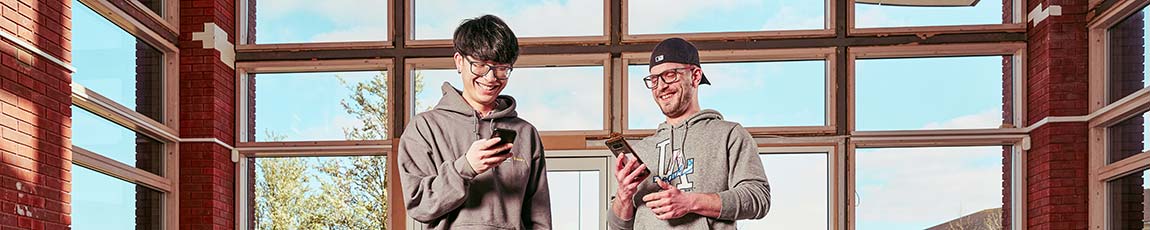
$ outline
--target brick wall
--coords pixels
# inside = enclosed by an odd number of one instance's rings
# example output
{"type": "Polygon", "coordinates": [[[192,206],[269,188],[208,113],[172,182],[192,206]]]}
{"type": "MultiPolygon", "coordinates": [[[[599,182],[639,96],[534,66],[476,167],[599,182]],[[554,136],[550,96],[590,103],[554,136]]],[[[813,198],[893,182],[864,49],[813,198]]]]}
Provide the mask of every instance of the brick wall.
{"type": "MultiPolygon", "coordinates": [[[[229,34],[228,38],[234,45],[234,1],[218,0],[189,0],[180,2],[179,48],[180,52],[180,136],[186,138],[215,138],[234,146],[235,120],[235,71],[220,60],[220,52],[213,49],[204,49],[201,41],[192,40],[192,33],[203,32],[205,23],[213,22],[229,34]]],[[[230,150],[215,143],[181,143],[180,176],[180,229],[234,229],[235,164],[231,162],[230,150]]]]}
{"type": "MultiPolygon", "coordinates": [[[[12,41],[0,39],[0,220],[0,229],[67,229],[70,223],[71,137],[70,85],[71,77],[70,71],[42,57],[22,49],[12,41]]],[[[70,3],[66,0],[0,0],[0,29],[64,61],[69,61],[70,37],[70,3]]]]}
{"type": "MultiPolygon", "coordinates": [[[[1086,27],[1087,0],[1062,1],[1048,0],[1027,0],[1026,11],[1033,9],[1039,4],[1045,6],[1058,5],[1062,7],[1062,15],[1049,17],[1036,25],[1028,24],[1028,38],[1027,125],[1032,124],[1049,116],[1077,116],[1088,114],[1088,49],[1086,27]]],[[[1087,196],[1088,160],[1087,125],[1083,122],[1068,123],[1050,123],[1030,133],[1032,146],[1026,155],[1027,179],[1027,229],[1086,229],[1088,215],[1087,196]]]]}

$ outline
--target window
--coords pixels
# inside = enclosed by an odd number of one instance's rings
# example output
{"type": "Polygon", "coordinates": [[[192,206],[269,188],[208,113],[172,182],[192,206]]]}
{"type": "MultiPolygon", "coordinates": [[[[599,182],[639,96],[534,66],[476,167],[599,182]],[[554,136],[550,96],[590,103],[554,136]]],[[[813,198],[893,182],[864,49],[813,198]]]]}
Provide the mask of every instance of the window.
{"type": "Polygon", "coordinates": [[[1109,220],[1107,220],[1110,229],[1145,229],[1150,226],[1150,170],[1144,170],[1107,182],[1109,196],[1108,207],[1109,220]]]}
{"type": "Polygon", "coordinates": [[[542,0],[520,1],[494,1],[478,2],[459,0],[441,0],[439,1],[409,1],[414,12],[414,25],[409,37],[417,40],[440,39],[451,39],[455,29],[463,20],[477,17],[487,14],[493,14],[503,19],[519,38],[554,36],[604,36],[604,0],[586,0],[548,1],[542,0]]]}
{"type": "Polygon", "coordinates": [[[163,16],[164,14],[163,9],[165,0],[134,0],[139,2],[142,4],[148,9],[159,15],[163,16]]]}
{"type": "Polygon", "coordinates": [[[163,166],[164,154],[163,143],[145,135],[137,133],[96,115],[88,111],[72,105],[73,124],[72,129],[73,135],[72,144],[128,165],[134,166],[138,168],[157,175],[163,175],[164,164],[163,166]]]}
{"type": "Polygon", "coordinates": [[[252,75],[251,80],[255,82],[255,94],[254,109],[255,121],[254,141],[303,141],[326,140],[372,140],[388,138],[386,125],[387,119],[387,71],[371,71],[287,73],[258,73],[252,75]]]}
{"type": "Polygon", "coordinates": [[[829,178],[827,153],[770,153],[760,155],[771,189],[772,202],[768,215],[762,219],[756,220],[742,220],[737,222],[739,229],[829,229],[829,178]]]}
{"type": "Polygon", "coordinates": [[[872,0],[855,0],[853,16],[855,28],[892,27],[921,26],[939,26],[985,24],[1003,24],[1003,1],[993,0],[988,1],[972,0],[950,1],[929,1],[934,4],[943,4],[938,6],[926,5],[915,5],[925,1],[894,1],[872,0]]]}
{"type": "MultiPolygon", "coordinates": [[[[71,60],[76,70],[72,75],[72,86],[82,86],[84,90],[67,92],[73,97],[70,116],[70,140],[71,148],[70,163],[64,167],[71,170],[70,184],[64,185],[70,196],[70,209],[65,207],[65,220],[70,219],[72,229],[163,229],[179,225],[177,218],[171,218],[175,213],[169,213],[167,207],[173,207],[178,200],[173,195],[173,178],[179,176],[173,163],[177,158],[178,135],[170,127],[175,121],[164,114],[178,110],[178,106],[168,104],[168,94],[176,91],[168,89],[175,82],[168,82],[166,73],[177,67],[164,59],[177,56],[174,45],[141,27],[133,27],[131,16],[107,11],[118,7],[107,1],[71,0],[71,12],[72,30],[71,60]]],[[[143,5],[158,14],[162,13],[163,0],[142,0],[143,5]]]]}
{"type": "Polygon", "coordinates": [[[825,28],[827,1],[817,0],[746,1],[733,1],[711,2],[702,1],[670,2],[652,0],[626,0],[626,26],[628,34],[656,34],[679,33],[720,32],[795,30],[820,30],[825,28]]]}
{"type": "Polygon", "coordinates": [[[1108,29],[1109,37],[1108,58],[1108,62],[1109,90],[1107,103],[1111,103],[1123,98],[1143,88],[1148,84],[1146,81],[1148,72],[1146,70],[1147,63],[1146,54],[1150,52],[1150,46],[1146,45],[1150,38],[1146,36],[1147,24],[1145,18],[1148,9],[1144,8],[1134,13],[1112,27],[1108,29]]]}
{"type": "Polygon", "coordinates": [[[989,226],[993,229],[1001,228],[1003,200],[1003,162],[1004,148],[1000,146],[973,147],[940,147],[860,149],[856,151],[854,185],[857,198],[854,209],[857,229],[929,229],[938,227],[953,229],[971,228],[975,226],[989,226]]]}
{"type": "Polygon", "coordinates": [[[1003,60],[1002,56],[978,56],[968,57],[908,58],[892,59],[867,59],[857,60],[855,66],[855,110],[856,130],[914,130],[998,128],[1010,123],[1004,120],[1003,105],[1004,87],[1003,60]]]}
{"type": "Polygon", "coordinates": [[[153,189],[121,180],[81,166],[73,166],[72,170],[71,211],[72,228],[77,229],[161,229],[163,220],[162,211],[164,194],[153,189]]]}
{"type": "MultiPolygon", "coordinates": [[[[702,109],[715,109],[724,115],[724,119],[741,123],[744,127],[781,126],[826,126],[826,75],[826,62],[822,60],[804,61],[753,62],[735,63],[705,63],[701,66],[712,85],[700,85],[699,90],[699,102],[702,109]]],[[[651,97],[651,90],[646,88],[641,78],[651,74],[647,65],[630,65],[628,69],[628,107],[627,128],[632,129],[654,129],[666,119],[651,97]]]]}
{"type": "Polygon", "coordinates": [[[73,76],[74,82],[94,91],[128,108],[132,109],[156,121],[163,121],[164,86],[163,73],[163,53],[147,43],[133,36],[77,0],[73,0],[73,21],[77,23],[73,28],[73,63],[78,70],[73,76]]]}
{"type": "Polygon", "coordinates": [[[381,154],[376,156],[307,157],[255,158],[254,210],[255,216],[255,229],[374,229],[387,224],[388,207],[387,176],[386,157],[381,154]]]}
{"type": "Polygon", "coordinates": [[[607,194],[608,183],[614,183],[614,179],[607,179],[613,173],[608,171],[606,154],[611,154],[605,151],[548,151],[547,165],[549,190],[551,199],[552,226],[558,229],[606,229],[607,215],[612,215],[609,210],[607,194]],[[563,157],[580,156],[572,158],[556,158],[563,157]]]}
{"type": "Polygon", "coordinates": [[[552,224],[556,229],[597,229],[604,220],[600,220],[600,203],[599,196],[601,189],[601,178],[600,171],[548,171],[547,175],[551,200],[552,224]]]}
{"type": "Polygon", "coordinates": [[[345,0],[325,1],[320,4],[308,1],[291,0],[289,1],[259,1],[255,6],[255,39],[257,44],[286,43],[334,42],[373,41],[384,41],[389,40],[389,0],[345,0]]]}
{"type": "Polygon", "coordinates": [[[1109,137],[1107,138],[1109,151],[1107,159],[1107,163],[1113,163],[1150,150],[1150,143],[1147,142],[1147,136],[1150,132],[1147,132],[1146,122],[1150,113],[1143,112],[1140,115],[1129,118],[1108,128],[1109,137]]]}
{"type": "MultiPolygon", "coordinates": [[[[577,66],[575,67],[518,67],[513,70],[506,87],[500,94],[513,96],[516,101],[516,107],[519,117],[529,121],[540,131],[587,130],[604,130],[603,66],[577,66]]],[[[428,69],[414,71],[414,112],[418,113],[432,109],[439,101],[442,95],[440,88],[445,81],[458,89],[463,91],[462,79],[455,69],[428,69]]]]}

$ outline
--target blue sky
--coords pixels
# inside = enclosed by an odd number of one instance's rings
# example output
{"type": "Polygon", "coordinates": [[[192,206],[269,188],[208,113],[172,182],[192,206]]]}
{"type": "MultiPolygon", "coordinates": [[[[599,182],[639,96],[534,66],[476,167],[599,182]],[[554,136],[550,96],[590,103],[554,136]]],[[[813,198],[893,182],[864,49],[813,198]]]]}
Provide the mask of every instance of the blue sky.
{"type": "MultiPolygon", "coordinates": [[[[859,229],[921,229],[969,213],[1000,205],[1001,147],[863,149],[858,152],[859,229]],[[927,199],[932,202],[897,202],[900,197],[927,199]],[[962,193],[952,191],[960,185],[962,193]]],[[[978,57],[859,60],[856,64],[857,130],[899,130],[997,127],[1001,118],[1001,56],[978,57]]],[[[702,66],[714,84],[700,89],[702,107],[718,109],[728,119],[750,126],[800,126],[825,124],[825,63],[818,60],[716,64],[702,66]]],[[[351,92],[338,82],[337,75],[352,83],[369,80],[380,71],[296,74],[260,74],[257,81],[257,136],[263,137],[266,129],[287,136],[287,140],[343,140],[342,128],[355,126],[358,121],[344,112],[338,102],[351,92]]],[[[823,29],[824,4],[820,1],[687,0],[675,5],[653,0],[631,0],[628,9],[631,34],[804,29],[823,29]]],[[[457,0],[422,0],[415,3],[414,31],[416,39],[447,39],[462,19],[489,13],[502,16],[520,37],[603,35],[603,1],[572,1],[550,0],[477,2],[457,0]]],[[[386,0],[331,0],[322,4],[301,0],[281,0],[257,4],[257,44],[279,43],[386,40],[386,0]]],[[[603,128],[602,67],[518,68],[504,93],[518,98],[520,115],[544,130],[579,130],[603,128]]],[[[75,81],[130,108],[134,107],[134,38],[73,0],[75,81]]],[[[822,154],[763,155],[763,160],[774,190],[775,206],[766,220],[741,222],[743,228],[782,227],[824,228],[826,221],[826,156],[822,154]]],[[[74,228],[79,229],[121,229],[127,221],[104,221],[130,218],[134,208],[134,185],[78,167],[74,168],[74,228]]],[[[925,25],[992,24],[1001,22],[1001,2],[981,0],[977,7],[920,8],[856,5],[858,27],[925,25]]],[[[125,163],[134,164],[133,132],[84,112],[74,112],[74,144],[125,163]]],[[[593,197],[583,197],[598,188],[596,172],[554,172],[550,174],[553,197],[581,197],[554,201],[555,216],[579,216],[555,223],[600,223],[593,197]]],[[[628,66],[630,128],[653,128],[663,119],[639,78],[648,74],[645,66],[628,66]]],[[[425,90],[414,98],[422,109],[437,102],[442,81],[461,86],[459,76],[451,70],[425,70],[425,90]]]]}

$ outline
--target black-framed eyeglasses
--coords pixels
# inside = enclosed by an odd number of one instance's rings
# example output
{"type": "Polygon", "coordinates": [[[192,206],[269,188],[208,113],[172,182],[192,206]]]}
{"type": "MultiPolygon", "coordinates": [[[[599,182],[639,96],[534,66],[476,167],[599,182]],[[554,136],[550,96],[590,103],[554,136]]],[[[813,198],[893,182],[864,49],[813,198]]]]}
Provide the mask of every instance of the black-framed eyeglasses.
{"type": "Polygon", "coordinates": [[[493,73],[492,75],[499,80],[504,80],[508,79],[513,69],[513,66],[499,66],[471,60],[469,56],[464,59],[470,63],[470,72],[478,76],[485,76],[489,73],[493,73]]]}
{"type": "Polygon", "coordinates": [[[679,76],[684,75],[688,72],[693,71],[695,67],[682,67],[680,68],[675,68],[664,71],[660,73],[654,74],[649,75],[643,78],[644,83],[648,89],[654,89],[658,83],[655,79],[657,78],[661,79],[661,82],[666,84],[675,83],[681,80],[679,76]]]}

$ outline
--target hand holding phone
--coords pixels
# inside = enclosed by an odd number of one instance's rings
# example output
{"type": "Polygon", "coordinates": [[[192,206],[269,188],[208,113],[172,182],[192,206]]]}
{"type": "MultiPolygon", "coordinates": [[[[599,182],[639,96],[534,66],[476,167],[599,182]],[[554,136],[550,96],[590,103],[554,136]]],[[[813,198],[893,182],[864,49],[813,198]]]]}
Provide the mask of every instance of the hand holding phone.
{"type": "Polygon", "coordinates": [[[623,137],[617,133],[613,133],[605,142],[606,145],[616,157],[616,165],[614,168],[614,174],[619,188],[615,196],[618,202],[628,209],[633,209],[632,199],[637,190],[639,185],[650,173],[650,171],[623,137]]]}

